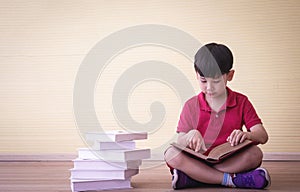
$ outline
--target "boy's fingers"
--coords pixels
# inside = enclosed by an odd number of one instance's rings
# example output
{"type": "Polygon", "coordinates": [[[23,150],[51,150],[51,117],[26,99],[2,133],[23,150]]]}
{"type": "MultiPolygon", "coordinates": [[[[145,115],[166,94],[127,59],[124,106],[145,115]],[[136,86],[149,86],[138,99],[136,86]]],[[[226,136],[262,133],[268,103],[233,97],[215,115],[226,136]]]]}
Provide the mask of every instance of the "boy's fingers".
{"type": "Polygon", "coordinates": [[[237,145],[241,142],[240,141],[242,135],[243,134],[239,133],[238,134],[237,133],[234,141],[234,145],[237,145]]]}
{"type": "Polygon", "coordinates": [[[207,151],[207,149],[204,143],[202,143],[202,149],[205,151],[207,151]]]}
{"type": "Polygon", "coordinates": [[[237,144],[243,143],[245,141],[246,137],[244,136],[246,136],[244,132],[241,131],[239,135],[238,142],[237,144]]]}
{"type": "Polygon", "coordinates": [[[240,139],[240,134],[238,134],[240,133],[236,134],[233,142],[234,146],[238,144],[240,139]]]}
{"type": "Polygon", "coordinates": [[[230,135],[227,140],[231,143],[232,146],[238,145],[238,144],[243,142],[245,139],[245,135],[243,131],[239,130],[234,130],[230,135]]]}
{"type": "Polygon", "coordinates": [[[199,146],[199,140],[195,140],[194,142],[194,146],[193,150],[196,152],[198,152],[200,147],[199,146]]]}
{"type": "Polygon", "coordinates": [[[192,139],[189,146],[190,146],[191,149],[195,150],[196,145],[197,146],[194,140],[195,139],[192,139]]]}
{"type": "Polygon", "coordinates": [[[199,150],[207,151],[207,149],[203,141],[199,141],[197,147],[195,151],[197,152],[201,151],[199,150]]]}
{"type": "Polygon", "coordinates": [[[239,144],[244,142],[246,140],[246,136],[244,132],[240,131],[235,131],[234,137],[232,138],[231,142],[230,142],[232,146],[235,146],[239,144]]]}
{"type": "Polygon", "coordinates": [[[243,134],[242,139],[241,137],[240,143],[242,143],[247,139],[247,135],[245,134],[243,134]]]}
{"type": "Polygon", "coordinates": [[[200,143],[200,151],[202,148],[203,151],[207,151],[207,148],[206,148],[204,140],[202,139],[200,143]]]}
{"type": "Polygon", "coordinates": [[[229,141],[231,144],[235,141],[234,140],[236,133],[234,130],[230,135],[229,137],[229,141]]]}
{"type": "Polygon", "coordinates": [[[200,142],[199,141],[196,143],[195,152],[199,152],[200,150],[200,142]]]}

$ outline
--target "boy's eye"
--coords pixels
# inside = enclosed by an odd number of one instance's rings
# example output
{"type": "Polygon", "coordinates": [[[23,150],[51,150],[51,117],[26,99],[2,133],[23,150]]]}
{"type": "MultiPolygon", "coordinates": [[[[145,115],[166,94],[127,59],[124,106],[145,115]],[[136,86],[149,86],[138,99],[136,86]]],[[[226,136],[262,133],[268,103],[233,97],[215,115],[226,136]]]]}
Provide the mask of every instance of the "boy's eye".
{"type": "Polygon", "coordinates": [[[213,81],[213,83],[220,83],[222,81],[220,80],[217,80],[213,81]]]}
{"type": "Polygon", "coordinates": [[[204,80],[200,80],[201,83],[206,83],[208,81],[204,80]]]}

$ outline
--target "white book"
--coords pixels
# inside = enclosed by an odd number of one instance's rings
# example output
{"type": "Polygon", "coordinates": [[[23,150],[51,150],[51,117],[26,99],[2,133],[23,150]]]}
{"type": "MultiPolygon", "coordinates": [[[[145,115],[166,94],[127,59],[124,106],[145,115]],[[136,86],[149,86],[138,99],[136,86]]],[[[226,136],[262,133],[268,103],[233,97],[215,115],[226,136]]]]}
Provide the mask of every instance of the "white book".
{"type": "Polygon", "coordinates": [[[96,140],[92,148],[96,150],[114,150],[131,149],[135,149],[136,147],[135,141],[130,141],[114,142],[105,142],[98,140],[96,140]]]}
{"type": "Polygon", "coordinates": [[[99,159],[93,160],[86,160],[77,158],[73,160],[74,168],[77,169],[82,169],[89,170],[87,169],[100,170],[117,170],[134,169],[138,169],[142,162],[141,160],[128,161],[124,162],[110,162],[102,160],[97,160],[99,159]]]}
{"type": "Polygon", "coordinates": [[[78,158],[83,159],[100,159],[105,161],[116,162],[123,162],[127,161],[136,160],[147,159],[151,157],[151,154],[150,149],[143,149],[123,150],[95,150],[87,148],[79,148],[78,151],[78,158]]]}
{"type": "Polygon", "coordinates": [[[114,142],[129,141],[136,140],[147,139],[148,134],[146,133],[148,132],[128,132],[121,130],[110,130],[112,131],[100,132],[89,132],[85,133],[86,140],[90,141],[94,141],[98,140],[108,142],[114,142]]]}
{"type": "Polygon", "coordinates": [[[86,191],[93,190],[97,191],[98,190],[105,190],[128,189],[132,188],[131,185],[130,179],[122,180],[81,180],[71,179],[71,186],[72,192],[86,191]]]}
{"type": "Polygon", "coordinates": [[[103,179],[107,180],[108,179],[115,180],[120,179],[118,180],[123,180],[128,179],[135,175],[139,173],[139,169],[118,170],[90,170],[76,169],[72,168],[74,169],[70,169],[71,175],[71,179],[82,179],[84,180],[89,179],[93,179],[98,180],[103,179]]]}

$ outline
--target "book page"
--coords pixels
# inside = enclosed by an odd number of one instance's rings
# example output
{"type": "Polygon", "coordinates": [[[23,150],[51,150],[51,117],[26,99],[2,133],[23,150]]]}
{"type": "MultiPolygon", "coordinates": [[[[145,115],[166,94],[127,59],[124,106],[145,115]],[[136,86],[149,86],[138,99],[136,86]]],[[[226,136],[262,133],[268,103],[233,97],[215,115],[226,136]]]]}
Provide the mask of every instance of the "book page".
{"type": "Polygon", "coordinates": [[[186,152],[193,155],[194,156],[199,158],[202,159],[206,160],[207,158],[208,157],[199,152],[196,152],[193,150],[184,146],[180,145],[177,143],[171,143],[172,146],[176,147],[176,148],[186,152]]]}
{"type": "Polygon", "coordinates": [[[247,146],[252,144],[253,142],[249,140],[247,140],[242,143],[238,145],[234,146],[230,146],[232,145],[228,142],[225,143],[218,146],[211,150],[208,156],[201,154],[203,153],[197,152],[196,152],[193,150],[184,146],[180,145],[177,143],[172,143],[170,144],[178,149],[179,149],[196,157],[207,161],[211,163],[217,163],[224,158],[234,153],[247,146]]]}
{"type": "Polygon", "coordinates": [[[216,159],[214,160],[222,159],[222,157],[224,157],[241,149],[253,143],[252,141],[248,140],[247,140],[242,143],[238,145],[234,146],[230,146],[232,145],[228,142],[227,142],[216,147],[208,154],[208,158],[211,159],[216,159]]]}

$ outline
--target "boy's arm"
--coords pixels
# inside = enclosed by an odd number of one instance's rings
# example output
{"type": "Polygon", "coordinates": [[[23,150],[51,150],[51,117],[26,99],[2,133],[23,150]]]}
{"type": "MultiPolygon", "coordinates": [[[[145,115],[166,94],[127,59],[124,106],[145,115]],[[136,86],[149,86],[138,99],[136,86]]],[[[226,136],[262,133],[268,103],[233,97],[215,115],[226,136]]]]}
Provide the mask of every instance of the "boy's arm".
{"type": "Polygon", "coordinates": [[[201,150],[205,151],[207,150],[203,139],[201,133],[197,130],[195,129],[193,129],[186,133],[180,131],[177,142],[181,145],[186,146],[192,149],[197,152],[199,152],[201,150]]]}
{"type": "Polygon", "coordinates": [[[244,132],[240,130],[234,130],[228,138],[227,140],[231,143],[232,146],[238,145],[238,144],[243,142],[247,139],[251,140],[258,144],[265,144],[268,140],[268,135],[265,129],[262,124],[256,124],[250,128],[250,132],[244,132]]]}
{"type": "Polygon", "coordinates": [[[249,137],[248,139],[256,142],[260,144],[265,144],[268,140],[268,135],[265,129],[262,124],[258,124],[250,128],[250,132],[248,132],[249,137]]]}

